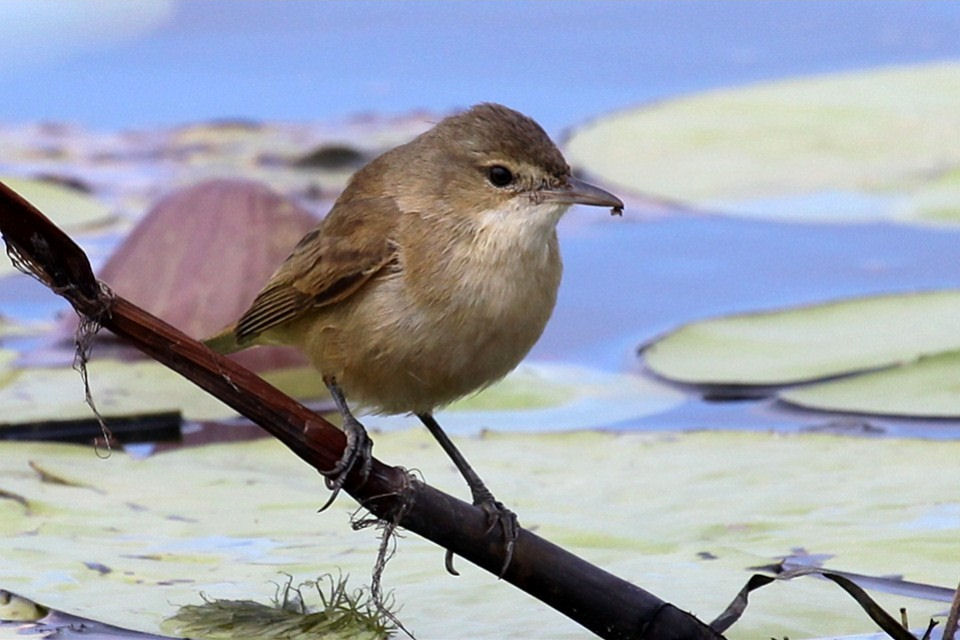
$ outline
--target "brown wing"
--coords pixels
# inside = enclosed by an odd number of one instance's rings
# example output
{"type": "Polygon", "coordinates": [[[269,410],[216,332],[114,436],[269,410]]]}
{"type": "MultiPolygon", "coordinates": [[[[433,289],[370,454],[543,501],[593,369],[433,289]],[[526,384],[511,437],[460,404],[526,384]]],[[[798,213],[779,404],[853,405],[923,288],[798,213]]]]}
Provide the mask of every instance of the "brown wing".
{"type": "Polygon", "coordinates": [[[267,330],[293,319],[310,309],[337,303],[355,293],[373,276],[396,259],[396,246],[391,238],[400,213],[392,198],[367,198],[338,203],[324,221],[301,239],[291,254],[274,274],[236,325],[235,334],[238,343],[246,342],[267,330]]]}

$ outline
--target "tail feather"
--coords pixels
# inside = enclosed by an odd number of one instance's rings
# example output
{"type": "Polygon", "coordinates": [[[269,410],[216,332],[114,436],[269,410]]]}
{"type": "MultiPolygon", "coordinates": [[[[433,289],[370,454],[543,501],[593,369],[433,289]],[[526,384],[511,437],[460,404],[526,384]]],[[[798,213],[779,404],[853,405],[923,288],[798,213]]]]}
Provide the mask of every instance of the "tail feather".
{"type": "Polygon", "coordinates": [[[233,353],[242,349],[248,345],[242,345],[238,343],[235,329],[235,325],[230,325],[219,333],[202,341],[207,347],[216,352],[223,355],[233,353]]]}

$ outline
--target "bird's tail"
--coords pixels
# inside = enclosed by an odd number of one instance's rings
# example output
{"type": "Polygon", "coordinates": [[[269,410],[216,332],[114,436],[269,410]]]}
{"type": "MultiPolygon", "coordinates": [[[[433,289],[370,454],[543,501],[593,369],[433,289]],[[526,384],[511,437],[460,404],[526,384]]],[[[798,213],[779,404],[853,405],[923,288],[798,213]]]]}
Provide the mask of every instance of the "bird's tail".
{"type": "Polygon", "coordinates": [[[244,346],[238,343],[235,329],[235,325],[230,325],[217,334],[202,341],[205,346],[218,353],[225,355],[235,352],[244,348],[244,346]]]}

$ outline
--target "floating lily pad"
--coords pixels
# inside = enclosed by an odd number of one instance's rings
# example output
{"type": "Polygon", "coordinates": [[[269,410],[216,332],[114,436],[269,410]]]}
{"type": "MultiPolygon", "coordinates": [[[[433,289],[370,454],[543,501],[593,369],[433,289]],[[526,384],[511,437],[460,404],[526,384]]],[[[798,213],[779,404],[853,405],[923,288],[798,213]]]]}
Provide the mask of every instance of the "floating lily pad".
{"type": "MultiPolygon", "coordinates": [[[[39,620],[45,616],[48,612],[42,606],[29,600],[0,590],[0,621],[15,621],[26,622],[39,620]]],[[[0,637],[3,637],[1,632],[0,637]]]]}
{"type": "Polygon", "coordinates": [[[321,375],[318,370],[309,365],[288,367],[268,371],[261,374],[264,380],[291,396],[296,398],[313,400],[330,397],[321,375]]]}
{"type": "MultiPolygon", "coordinates": [[[[500,382],[474,396],[464,399],[439,414],[444,425],[455,431],[477,431],[483,428],[510,430],[576,429],[611,425],[628,419],[664,411],[682,402],[685,395],[668,386],[631,375],[612,374],[576,367],[537,364],[523,365],[500,382]]],[[[123,415],[180,409],[188,420],[213,420],[231,417],[235,412],[161,364],[150,361],[95,360],[89,364],[90,386],[98,409],[105,415],[123,415]]],[[[0,409],[6,422],[20,422],[90,417],[90,409],[85,405],[81,377],[72,367],[11,370],[6,374],[6,384],[0,387],[0,409]]],[[[290,395],[308,400],[328,397],[320,375],[312,367],[296,367],[265,373],[265,379],[290,395]]],[[[372,428],[408,426],[414,422],[403,416],[376,416],[366,420],[372,428]]],[[[0,386],[4,381],[4,372],[0,367],[0,386]]]]}
{"type": "Polygon", "coordinates": [[[960,349],[960,291],[935,291],[859,298],[770,312],[744,314],[701,321],[687,325],[654,342],[643,350],[643,358],[650,369],[668,379],[685,383],[713,386],[736,385],[789,385],[911,362],[921,356],[960,349]]]}
{"type": "Polygon", "coordinates": [[[15,378],[16,374],[13,368],[13,364],[18,356],[16,351],[5,349],[0,349],[0,387],[7,384],[15,378]]]}
{"type": "Polygon", "coordinates": [[[565,146],[570,162],[615,187],[684,201],[699,207],[741,215],[807,221],[888,219],[895,218],[954,224],[960,223],[960,144],[960,109],[960,63],[939,63],[809,77],[709,92],[647,105],[601,118],[576,131],[565,146]]]}
{"type": "Polygon", "coordinates": [[[326,143],[291,161],[291,165],[298,168],[327,170],[350,169],[355,170],[359,168],[370,159],[367,155],[349,144],[326,143]]]}
{"type": "MultiPolygon", "coordinates": [[[[197,420],[226,418],[236,414],[231,409],[177,374],[156,362],[125,362],[110,360],[99,360],[90,363],[88,367],[91,391],[98,410],[106,416],[148,413],[181,409],[186,418],[197,420]]],[[[60,419],[89,418],[92,414],[84,399],[84,387],[79,373],[69,367],[57,368],[34,368],[17,371],[0,390],[0,410],[6,423],[27,422],[60,419]]]]}
{"type": "Polygon", "coordinates": [[[60,227],[70,232],[74,232],[100,226],[111,221],[114,216],[108,207],[82,191],[54,181],[0,176],[0,181],[21,195],[60,227]]]}
{"type": "Polygon", "coordinates": [[[880,415],[934,418],[960,418],[960,351],[919,358],[914,362],[884,370],[782,391],[777,398],[801,407],[820,410],[880,415]]]}
{"type": "MultiPolygon", "coordinates": [[[[669,386],[634,375],[612,373],[575,366],[538,363],[524,363],[501,381],[474,395],[466,397],[437,412],[437,420],[445,429],[455,433],[474,432],[483,429],[510,431],[549,431],[607,427],[633,419],[665,411],[683,402],[686,396],[669,386]]],[[[415,419],[400,416],[369,418],[369,424],[379,426],[406,426],[416,423],[415,419]]]]}
{"type": "MultiPolygon", "coordinates": [[[[907,579],[952,587],[956,580],[956,541],[960,533],[959,471],[960,443],[753,433],[666,434],[572,432],[553,434],[491,434],[478,438],[457,438],[458,444],[497,496],[515,510],[526,527],[707,620],[721,611],[750,575],[747,567],[766,564],[802,545],[813,553],[834,553],[827,567],[875,575],[903,573],[907,579]]],[[[327,495],[321,477],[275,441],[263,440],[178,450],[139,460],[117,451],[104,461],[92,447],[0,441],[0,488],[27,501],[0,500],[0,535],[4,541],[0,586],[52,608],[155,634],[182,605],[199,605],[206,598],[268,601],[290,573],[296,583],[342,568],[356,587],[368,581],[379,543],[373,530],[353,531],[348,522],[355,505],[343,496],[327,513],[315,513],[327,495]],[[30,467],[31,463],[72,483],[48,484],[30,467]]],[[[384,588],[394,590],[403,623],[420,637],[500,637],[507,627],[515,637],[583,639],[585,630],[466,562],[457,562],[462,576],[454,580],[443,572],[442,549],[408,533],[384,573],[384,588]]],[[[812,579],[771,585],[753,597],[745,615],[726,636],[732,638],[836,636],[874,629],[859,608],[832,584],[812,579]]],[[[428,482],[462,497],[467,493],[461,479],[424,428],[375,434],[375,453],[388,463],[417,468],[428,482]]],[[[891,612],[907,605],[912,621],[921,621],[947,605],[880,593],[877,600],[891,612]]]]}
{"type": "MultiPolygon", "coordinates": [[[[60,227],[72,233],[100,227],[112,221],[114,217],[109,208],[84,192],[53,181],[0,176],[0,181],[15,191],[32,204],[60,227]]],[[[0,277],[18,273],[8,258],[0,259],[0,277]]]]}

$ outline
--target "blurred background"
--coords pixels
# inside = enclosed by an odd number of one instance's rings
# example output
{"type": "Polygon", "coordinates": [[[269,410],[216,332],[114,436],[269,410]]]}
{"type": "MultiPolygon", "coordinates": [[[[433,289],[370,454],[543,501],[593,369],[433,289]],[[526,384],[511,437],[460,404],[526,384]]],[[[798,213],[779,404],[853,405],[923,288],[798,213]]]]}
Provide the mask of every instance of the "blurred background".
{"type": "Polygon", "coordinates": [[[655,1],[651,2],[581,1],[393,2],[264,3],[248,0],[217,0],[201,3],[161,0],[86,2],[82,0],[0,1],[0,53],[5,61],[0,70],[0,122],[60,121],[109,130],[149,127],[214,119],[327,120],[365,113],[392,115],[421,109],[443,113],[482,101],[502,102],[535,117],[553,134],[609,111],[694,91],[796,75],[952,58],[960,56],[960,12],[953,2],[870,1],[808,2],[655,1]]]}
{"type": "MultiPolygon", "coordinates": [[[[244,310],[260,279],[203,259],[205,255],[235,256],[259,245],[267,232],[215,197],[233,235],[191,227],[213,206],[181,198],[151,233],[139,232],[142,248],[106,264],[122,241],[167,195],[212,179],[250,179],[289,198],[304,210],[288,234],[294,238],[326,211],[352,171],[363,161],[425,129],[445,115],[483,100],[501,102],[535,117],[565,148],[574,168],[616,190],[629,204],[624,220],[575,209],[560,226],[567,268],[556,313],[530,361],[583,367],[602,373],[644,372],[652,399],[607,414],[586,408],[568,424],[635,429],[797,429],[822,418],[784,410],[780,403],[715,403],[712,387],[695,389],[680,403],[639,357],[636,349],[690,321],[856,296],[956,287],[958,283],[955,224],[902,223],[903,192],[918,175],[954,175],[947,144],[956,122],[940,108],[958,87],[950,62],[960,58],[960,6],[952,2],[512,2],[292,2],[146,0],[139,2],[0,1],[0,177],[54,183],[84,197],[91,218],[60,222],[75,233],[107,280],[128,296],[197,336],[211,333],[244,310]],[[205,268],[218,291],[237,291],[229,301],[198,305],[210,290],[190,290],[205,268]],[[180,230],[183,239],[156,251],[143,238],[163,236],[164,223],[180,230]],[[629,124],[598,143],[596,133],[621,113],[629,124]],[[827,180],[813,186],[790,184],[791,177],[819,173],[827,180]],[[686,97],[707,100],[693,116],[683,116],[686,97]],[[889,68],[907,69],[905,80],[868,74],[889,68]],[[921,146],[912,160],[899,151],[914,136],[921,146]],[[919,82],[909,69],[933,69],[935,77],[919,82]],[[837,84],[803,84],[803,78],[823,75],[837,84]],[[655,118],[641,134],[629,118],[655,118]],[[169,272],[169,288],[156,287],[157,274],[169,272]],[[673,148],[685,138],[700,142],[691,150],[673,148]],[[868,133],[850,142],[851,122],[868,133]],[[753,180],[733,197],[725,187],[753,180]],[[767,99],[767,84],[788,88],[767,99]],[[772,139],[775,151],[750,147],[772,139]],[[763,173],[782,163],[780,175],[763,173]]],[[[41,323],[64,311],[64,303],[21,277],[0,278],[0,301],[6,316],[41,323]]],[[[942,437],[960,436],[956,425],[896,421],[881,429],[942,437]]],[[[51,363],[45,342],[30,339],[12,344],[29,363],[51,363]]],[[[258,258],[264,279],[287,250],[258,258]]],[[[45,210],[73,214],[86,208],[51,200],[45,210]]],[[[516,429],[517,416],[507,414],[483,424],[516,429]]],[[[525,429],[557,424],[555,415],[541,422],[520,420],[525,429]]],[[[951,178],[935,189],[956,191],[951,178]]],[[[472,415],[462,429],[476,429],[472,415]]]]}
{"type": "MultiPolygon", "coordinates": [[[[822,563],[832,552],[846,569],[955,585],[960,506],[956,499],[960,405],[960,3],[953,1],[574,1],[262,2],[247,0],[0,0],[0,179],[36,204],[81,244],[108,285],[197,337],[214,332],[239,313],[296,239],[325,213],[356,167],[456,111],[482,101],[501,102],[540,121],[578,171],[624,197],[624,217],[574,208],[559,225],[565,271],[555,315],[525,363],[505,382],[438,415],[446,430],[471,437],[464,452],[523,521],[593,561],[700,613],[720,612],[754,567],[788,553],[798,563],[822,563]],[[571,451],[589,473],[571,473],[571,451]]],[[[373,556],[337,518],[317,518],[317,478],[262,442],[159,450],[144,444],[99,465],[88,447],[17,449],[21,443],[0,442],[0,491],[24,499],[0,501],[18,555],[5,551],[0,585],[69,611],[155,632],[174,604],[195,601],[197,589],[218,597],[251,597],[281,568],[300,578],[337,548],[336,563],[366,577],[373,556]],[[85,500],[24,470],[26,458],[85,478],[85,500]],[[137,576],[144,593],[104,598],[108,584],[126,590],[137,576]],[[52,510],[80,520],[46,528],[52,510]],[[219,572],[197,580],[197,560],[219,572]],[[58,499],[57,509],[21,506],[58,499]]],[[[72,363],[75,321],[65,302],[2,260],[0,275],[0,407],[5,439],[22,426],[72,420],[98,436],[72,363]]],[[[427,637],[448,637],[451,611],[469,612],[456,629],[469,637],[499,637],[508,623],[522,637],[584,637],[582,632],[471,569],[456,581],[437,580],[440,553],[412,535],[390,567],[415,628],[427,637]]],[[[108,417],[177,412],[173,438],[261,432],[167,370],[100,343],[90,370],[95,398],[108,417]]],[[[870,630],[861,613],[816,580],[759,599],[733,637],[812,637],[870,630]]],[[[431,483],[462,495],[462,485],[423,431],[407,417],[375,417],[378,456],[419,466],[431,483]]],[[[248,362],[281,387],[318,401],[319,378],[292,361],[248,362]]],[[[944,587],[929,601],[910,600],[914,626],[944,607],[944,587]]],[[[896,584],[887,610],[903,606],[896,584]]]]}

